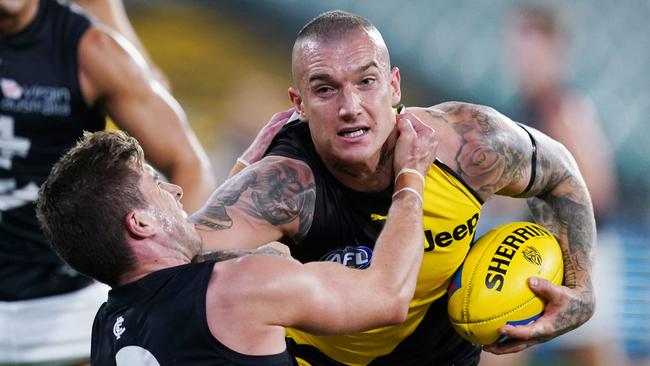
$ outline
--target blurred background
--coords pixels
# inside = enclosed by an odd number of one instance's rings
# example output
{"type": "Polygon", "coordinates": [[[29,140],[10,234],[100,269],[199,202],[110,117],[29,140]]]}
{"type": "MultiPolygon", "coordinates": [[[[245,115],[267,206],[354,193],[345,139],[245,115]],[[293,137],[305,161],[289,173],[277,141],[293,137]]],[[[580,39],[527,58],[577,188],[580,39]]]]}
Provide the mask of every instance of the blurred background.
{"type": "MultiPolygon", "coordinates": [[[[223,179],[235,160],[273,113],[290,107],[286,91],[291,84],[290,55],[294,37],[304,23],[325,10],[344,9],[370,19],[381,30],[392,56],[392,63],[401,68],[403,101],[406,105],[429,106],[449,99],[489,105],[518,121],[535,126],[572,147],[591,189],[605,184],[601,199],[594,196],[604,251],[597,261],[603,285],[599,294],[608,303],[596,324],[575,348],[588,352],[589,345],[607,343],[597,347],[619,364],[650,365],[650,145],[650,0],[627,0],[621,3],[603,0],[577,0],[569,2],[540,2],[505,0],[466,2],[444,0],[324,1],[305,0],[173,1],[125,0],[131,23],[154,60],[170,79],[173,94],[179,99],[217,171],[218,179],[223,179]]],[[[561,358],[553,345],[544,346],[548,352],[534,352],[513,364],[594,364],[579,357],[561,358]]],[[[503,218],[488,209],[481,219],[486,226],[511,218],[503,218]]],[[[552,343],[571,343],[562,336],[552,343]]],[[[496,362],[502,366],[508,361],[504,357],[496,362]]]]}

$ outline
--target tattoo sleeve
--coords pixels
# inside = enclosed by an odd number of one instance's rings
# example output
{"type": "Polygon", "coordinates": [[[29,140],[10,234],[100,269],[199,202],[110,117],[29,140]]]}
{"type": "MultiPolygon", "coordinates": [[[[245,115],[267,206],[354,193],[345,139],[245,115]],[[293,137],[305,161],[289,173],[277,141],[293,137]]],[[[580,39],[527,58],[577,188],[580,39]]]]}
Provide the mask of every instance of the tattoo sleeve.
{"type": "Polygon", "coordinates": [[[228,213],[236,208],[249,217],[274,226],[284,225],[298,219],[298,230],[293,236],[297,241],[305,237],[311,226],[315,202],[316,190],[313,175],[309,167],[303,162],[287,159],[267,158],[247,169],[225,182],[213,195],[205,206],[192,217],[193,222],[213,230],[223,230],[231,228],[233,224],[232,215],[228,213]]]}
{"type": "Polygon", "coordinates": [[[528,198],[528,203],[535,221],[551,230],[562,246],[564,266],[564,286],[580,289],[579,294],[570,300],[569,304],[557,318],[554,324],[555,328],[569,330],[587,321],[595,309],[593,287],[590,276],[592,272],[593,254],[596,241],[596,231],[593,210],[588,192],[575,164],[571,162],[570,156],[562,146],[557,146],[550,152],[542,148],[539,164],[541,174],[535,184],[533,189],[537,192],[537,196],[528,198]]]}
{"type": "Polygon", "coordinates": [[[488,107],[464,103],[448,102],[427,111],[433,118],[438,119],[451,126],[458,136],[459,145],[455,153],[452,169],[471,187],[481,196],[484,200],[510,183],[523,177],[530,160],[530,154],[527,147],[520,137],[510,129],[504,128],[506,118],[494,110],[488,107]]]}
{"type": "Polygon", "coordinates": [[[525,138],[507,118],[490,108],[463,103],[449,102],[431,108],[427,113],[451,126],[458,136],[459,144],[452,169],[484,199],[497,192],[520,197],[526,196],[535,221],[552,231],[562,246],[565,267],[564,286],[578,290],[567,306],[557,318],[555,325],[557,329],[568,330],[574,328],[588,320],[594,309],[593,289],[590,277],[596,238],[595,221],[589,193],[572,156],[562,145],[541,133],[530,128],[537,142],[536,177],[530,190],[524,194],[520,194],[528,182],[532,150],[529,138],[525,138]],[[514,193],[514,187],[520,186],[521,190],[514,193]]]}

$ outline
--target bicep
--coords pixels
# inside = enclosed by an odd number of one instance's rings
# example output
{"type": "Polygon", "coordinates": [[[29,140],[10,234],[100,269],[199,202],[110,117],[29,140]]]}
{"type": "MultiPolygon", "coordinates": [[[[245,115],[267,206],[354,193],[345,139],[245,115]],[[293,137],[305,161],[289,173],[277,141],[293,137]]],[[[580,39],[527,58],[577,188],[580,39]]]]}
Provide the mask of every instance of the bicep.
{"type": "Polygon", "coordinates": [[[365,330],[391,324],[394,318],[392,308],[388,304],[391,300],[384,295],[374,273],[346,267],[340,264],[331,262],[313,262],[305,264],[294,264],[292,269],[286,272],[286,278],[275,277],[280,284],[273,289],[282,288],[277,292],[269,296],[269,306],[283,310],[277,313],[276,325],[295,328],[315,334],[332,335],[365,330]],[[358,309],[365,309],[361,313],[358,309]]]}
{"type": "Polygon", "coordinates": [[[192,215],[192,220],[204,237],[204,245],[210,249],[222,248],[223,246],[254,247],[272,240],[277,240],[284,236],[302,240],[311,226],[314,209],[316,189],[313,175],[306,163],[291,159],[275,157],[267,157],[224,182],[213,194],[208,201],[196,214],[192,215]]]}
{"type": "Polygon", "coordinates": [[[513,196],[524,191],[531,175],[531,157],[533,151],[531,141],[525,130],[508,118],[490,107],[458,102],[448,102],[430,108],[427,110],[433,120],[440,126],[437,130],[448,131],[440,148],[442,154],[447,156],[446,162],[464,182],[477,192],[484,200],[495,193],[513,196]]]}

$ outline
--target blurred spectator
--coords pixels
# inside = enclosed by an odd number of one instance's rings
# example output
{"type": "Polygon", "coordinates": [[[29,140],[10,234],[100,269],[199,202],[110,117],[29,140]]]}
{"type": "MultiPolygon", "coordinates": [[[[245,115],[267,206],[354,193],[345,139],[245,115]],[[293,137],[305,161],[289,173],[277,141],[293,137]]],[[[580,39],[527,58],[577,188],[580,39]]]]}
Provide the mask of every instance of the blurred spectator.
{"type": "MultiPolygon", "coordinates": [[[[618,270],[615,262],[619,258],[615,253],[619,244],[607,226],[608,218],[615,212],[617,200],[617,182],[612,152],[606,137],[599,124],[595,107],[589,98],[570,86],[568,80],[568,63],[567,58],[570,42],[569,16],[564,9],[546,2],[542,4],[528,4],[517,7],[508,19],[506,32],[507,56],[518,87],[522,111],[517,119],[548,134],[565,145],[574,156],[590,190],[599,230],[599,244],[597,253],[594,284],[598,301],[594,317],[582,327],[542,346],[515,355],[497,356],[484,353],[481,365],[523,365],[532,354],[539,355],[542,349],[547,356],[552,349],[555,359],[554,364],[587,365],[610,365],[614,360],[621,359],[620,340],[616,327],[614,308],[619,297],[612,293],[619,288],[616,284],[618,270]]],[[[484,230],[502,222],[529,218],[525,206],[503,197],[499,197],[488,203],[481,218],[484,230]]]]}
{"type": "MultiPolygon", "coordinates": [[[[104,25],[89,21],[85,15],[61,1],[49,0],[0,1],[0,207],[0,365],[71,365],[87,362],[90,352],[90,332],[94,315],[106,296],[107,288],[65,266],[48,245],[36,221],[34,203],[39,187],[47,177],[53,164],[86,130],[95,131],[104,129],[106,112],[123,128],[139,140],[154,165],[173,182],[187,189],[182,199],[187,211],[193,211],[201,205],[214,188],[214,178],[207,158],[178,103],[154,78],[148,66],[130,43],[104,25]]],[[[75,217],[70,217],[70,225],[74,225],[75,217]]]]}

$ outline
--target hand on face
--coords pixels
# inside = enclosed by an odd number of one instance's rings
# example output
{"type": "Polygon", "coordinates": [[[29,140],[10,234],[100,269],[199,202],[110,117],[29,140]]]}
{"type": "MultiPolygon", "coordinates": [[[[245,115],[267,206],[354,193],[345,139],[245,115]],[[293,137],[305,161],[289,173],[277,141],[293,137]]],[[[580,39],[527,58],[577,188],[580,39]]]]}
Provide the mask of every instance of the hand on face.
{"type": "Polygon", "coordinates": [[[425,175],[436,157],[438,142],[435,138],[435,133],[434,129],[424,123],[415,115],[407,112],[397,116],[397,126],[398,136],[395,147],[393,166],[395,172],[399,172],[404,168],[414,169],[425,175]]]}

